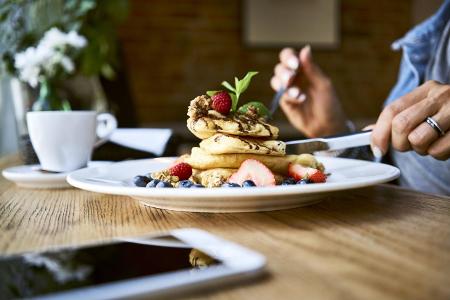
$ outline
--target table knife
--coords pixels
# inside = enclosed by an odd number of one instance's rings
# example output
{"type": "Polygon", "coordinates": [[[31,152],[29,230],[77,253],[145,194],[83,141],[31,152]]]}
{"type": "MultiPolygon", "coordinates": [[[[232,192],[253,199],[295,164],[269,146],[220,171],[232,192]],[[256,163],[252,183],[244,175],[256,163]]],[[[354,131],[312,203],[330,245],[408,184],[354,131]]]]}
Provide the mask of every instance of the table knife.
{"type": "Polygon", "coordinates": [[[286,145],[295,145],[297,148],[297,153],[311,153],[317,151],[322,151],[337,150],[356,147],[370,145],[371,138],[371,134],[372,130],[362,131],[343,135],[320,138],[307,139],[299,140],[295,140],[286,142],[286,145]]]}

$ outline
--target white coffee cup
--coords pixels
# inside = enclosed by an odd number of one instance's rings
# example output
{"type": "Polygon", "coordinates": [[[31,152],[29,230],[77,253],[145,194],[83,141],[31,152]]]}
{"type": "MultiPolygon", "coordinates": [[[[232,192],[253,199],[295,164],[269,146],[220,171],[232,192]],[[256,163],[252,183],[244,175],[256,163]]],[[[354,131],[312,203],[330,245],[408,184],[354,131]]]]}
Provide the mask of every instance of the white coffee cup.
{"type": "Polygon", "coordinates": [[[75,170],[86,166],[91,157],[92,150],[107,141],[109,137],[117,127],[117,122],[114,116],[107,113],[98,114],[94,111],[39,111],[39,112],[27,112],[27,121],[28,129],[32,145],[38,157],[43,170],[58,172],[66,172],[75,170]]]}

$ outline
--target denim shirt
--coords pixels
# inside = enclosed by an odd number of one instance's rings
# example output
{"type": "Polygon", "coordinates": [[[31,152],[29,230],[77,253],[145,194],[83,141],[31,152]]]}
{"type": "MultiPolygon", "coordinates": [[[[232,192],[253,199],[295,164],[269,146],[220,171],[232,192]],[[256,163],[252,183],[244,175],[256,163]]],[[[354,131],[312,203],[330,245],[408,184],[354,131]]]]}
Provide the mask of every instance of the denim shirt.
{"type": "MultiPolygon", "coordinates": [[[[450,84],[449,80],[450,72],[450,49],[449,45],[450,29],[450,0],[446,0],[434,15],[408,32],[404,37],[396,41],[392,45],[393,50],[404,50],[397,82],[387,99],[385,105],[391,103],[400,97],[410,92],[427,80],[433,79],[446,84],[450,84]]],[[[425,192],[437,194],[450,195],[450,160],[444,161],[437,160],[430,156],[421,156],[413,151],[401,152],[391,150],[392,161],[401,169],[400,185],[425,192]]]]}

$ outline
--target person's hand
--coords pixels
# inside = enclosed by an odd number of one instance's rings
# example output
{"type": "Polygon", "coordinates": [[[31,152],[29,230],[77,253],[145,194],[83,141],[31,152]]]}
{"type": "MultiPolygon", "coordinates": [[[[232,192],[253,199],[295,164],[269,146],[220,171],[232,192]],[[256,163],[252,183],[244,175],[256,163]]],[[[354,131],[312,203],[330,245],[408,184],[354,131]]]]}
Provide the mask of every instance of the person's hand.
{"type": "Polygon", "coordinates": [[[313,61],[310,46],[305,46],[298,55],[292,48],[284,48],[280,53],[280,63],[276,65],[271,82],[272,88],[276,91],[283,87],[290,85],[280,102],[281,107],[291,124],[297,129],[309,137],[314,137],[330,135],[344,132],[348,130],[346,126],[346,118],[336,94],[333,86],[330,80],[313,61]],[[298,73],[294,76],[296,69],[298,73]]]}
{"type": "Polygon", "coordinates": [[[394,149],[402,152],[412,150],[421,155],[430,155],[435,158],[441,160],[447,160],[450,156],[450,132],[448,132],[450,125],[450,85],[442,84],[435,81],[428,81],[411,92],[396,100],[384,108],[377,121],[373,129],[372,138],[372,149],[375,155],[380,156],[386,153],[390,143],[394,149]],[[439,132],[425,122],[427,117],[434,119],[445,133],[442,137],[439,132]]]}

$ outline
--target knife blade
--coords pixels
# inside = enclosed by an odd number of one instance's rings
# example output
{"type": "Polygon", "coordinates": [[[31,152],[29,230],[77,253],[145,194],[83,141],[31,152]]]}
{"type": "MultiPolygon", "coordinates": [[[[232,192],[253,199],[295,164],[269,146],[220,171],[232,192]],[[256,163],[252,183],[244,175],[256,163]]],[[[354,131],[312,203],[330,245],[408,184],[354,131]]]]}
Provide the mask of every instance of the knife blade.
{"type": "Polygon", "coordinates": [[[337,150],[356,147],[370,145],[372,129],[367,131],[362,131],[343,135],[320,138],[307,139],[299,140],[295,140],[286,142],[286,145],[296,145],[298,153],[310,153],[318,151],[326,151],[337,150]]]}

